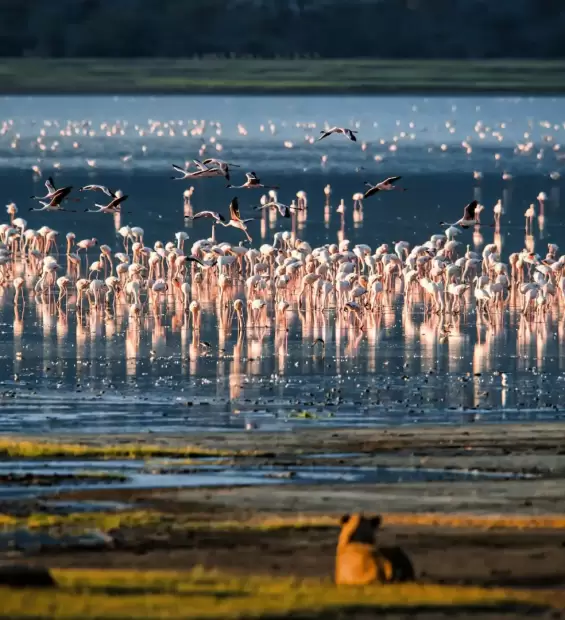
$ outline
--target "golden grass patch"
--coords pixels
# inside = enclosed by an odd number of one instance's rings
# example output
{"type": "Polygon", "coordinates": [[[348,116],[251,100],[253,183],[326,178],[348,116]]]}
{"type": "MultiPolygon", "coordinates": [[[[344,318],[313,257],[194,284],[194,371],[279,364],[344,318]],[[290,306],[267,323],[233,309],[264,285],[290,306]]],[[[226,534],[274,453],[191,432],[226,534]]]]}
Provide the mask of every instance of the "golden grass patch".
{"type": "Polygon", "coordinates": [[[160,457],[178,457],[182,458],[209,457],[265,456],[265,452],[253,451],[234,451],[215,449],[202,446],[189,445],[177,447],[157,444],[129,443],[118,443],[104,446],[84,443],[67,443],[36,441],[2,438],[0,442],[0,458],[80,458],[84,457],[106,459],[116,458],[129,459],[140,459],[160,457]]]}
{"type": "Polygon", "coordinates": [[[52,570],[53,575],[59,586],[56,590],[30,590],[0,589],[2,604],[0,617],[17,619],[28,618],[84,619],[95,618],[184,618],[189,619],[254,617],[306,613],[320,616],[351,608],[371,608],[396,607],[406,609],[417,607],[447,608],[498,607],[520,605],[560,608],[565,604],[565,593],[550,591],[530,591],[495,588],[406,584],[357,588],[337,587],[329,580],[258,577],[236,577],[197,568],[188,572],[101,570],[52,570]]]}
{"type": "MultiPolygon", "coordinates": [[[[286,529],[339,528],[339,519],[335,516],[311,515],[298,514],[293,516],[273,515],[261,515],[244,520],[202,520],[202,517],[192,518],[189,513],[177,514],[154,510],[142,510],[132,509],[115,512],[79,512],[66,515],[35,513],[22,518],[0,513],[0,528],[5,529],[23,528],[36,529],[43,528],[98,529],[105,531],[122,528],[133,528],[159,524],[194,530],[232,531],[251,530],[272,531],[286,529]]],[[[497,529],[565,529],[565,517],[557,515],[524,516],[514,515],[491,515],[479,516],[463,514],[454,515],[399,513],[383,513],[383,526],[411,526],[461,528],[488,530],[497,529]]]]}
{"type": "Polygon", "coordinates": [[[25,528],[33,529],[50,528],[90,529],[95,528],[105,531],[121,528],[131,528],[161,524],[196,530],[214,530],[235,531],[247,529],[253,530],[302,529],[338,526],[338,521],[332,517],[315,517],[301,516],[290,519],[276,516],[263,518],[259,517],[243,521],[231,520],[199,520],[191,518],[190,514],[185,515],[168,513],[155,510],[125,510],[116,512],[80,512],[63,515],[43,513],[34,513],[25,517],[17,517],[0,513],[0,528],[4,529],[25,528]]]}
{"type": "Polygon", "coordinates": [[[490,514],[486,515],[458,514],[414,513],[384,513],[383,518],[384,525],[398,525],[463,528],[480,529],[488,530],[493,529],[565,529],[565,515],[540,515],[490,514]]]}

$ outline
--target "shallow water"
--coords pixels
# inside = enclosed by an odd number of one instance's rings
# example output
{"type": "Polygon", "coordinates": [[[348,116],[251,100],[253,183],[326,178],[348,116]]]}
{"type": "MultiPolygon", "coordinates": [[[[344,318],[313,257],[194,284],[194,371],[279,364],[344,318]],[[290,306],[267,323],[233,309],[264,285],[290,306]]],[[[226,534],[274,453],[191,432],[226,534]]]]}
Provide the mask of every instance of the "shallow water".
{"type": "Polygon", "coordinates": [[[479,163],[489,164],[495,152],[503,154],[496,167],[535,174],[554,161],[551,150],[563,131],[563,98],[537,97],[439,96],[364,97],[298,96],[281,97],[211,96],[116,97],[98,96],[43,96],[39,97],[5,97],[0,100],[1,118],[15,122],[12,136],[19,134],[17,149],[11,147],[11,140],[4,140],[0,147],[0,166],[29,169],[39,155],[46,164],[59,161],[63,169],[84,169],[86,158],[96,158],[97,168],[115,169],[120,166],[122,156],[132,155],[124,169],[140,168],[153,171],[178,159],[191,159],[203,142],[208,142],[208,152],[228,156],[247,169],[259,169],[271,172],[318,170],[321,154],[329,154],[325,172],[343,171],[372,162],[375,155],[381,155],[396,172],[473,171],[479,163]],[[318,135],[325,123],[359,129],[359,143],[366,141],[370,147],[364,151],[335,136],[315,146],[304,142],[305,135],[318,135]],[[527,156],[514,157],[512,152],[517,143],[530,140],[544,149],[545,159],[535,161],[536,151],[527,156]],[[79,131],[68,137],[59,135],[68,120],[79,123],[79,131]],[[35,139],[41,127],[45,129],[45,151],[40,151],[35,139]],[[470,157],[458,146],[466,138],[474,150],[470,157]],[[119,131],[106,135],[110,128],[103,123],[119,123],[119,131]],[[474,131],[479,121],[486,130],[483,138],[474,131]],[[203,134],[197,132],[203,120],[209,124],[203,134]],[[431,149],[430,157],[421,157],[421,149],[431,149]],[[543,139],[549,134],[556,136],[552,143],[543,139]],[[221,134],[216,129],[210,123],[221,123],[221,134]],[[183,129],[191,130],[194,135],[182,136],[183,129]],[[393,142],[398,146],[396,152],[389,149],[393,142]],[[454,148],[441,151],[441,144],[454,148]],[[55,139],[60,144],[51,151],[55,139]],[[291,149],[283,144],[292,141],[291,149]],[[94,131],[92,136],[82,134],[94,131]]]}
{"type": "MultiPolygon", "coordinates": [[[[115,230],[127,223],[145,228],[145,245],[173,239],[176,231],[185,230],[193,241],[211,234],[207,222],[186,223],[185,214],[212,208],[225,212],[233,193],[220,178],[199,180],[189,206],[181,198],[189,183],[170,181],[171,165],[197,156],[202,143],[209,145],[202,157],[215,155],[243,166],[232,174],[237,184],[244,170],[255,170],[265,183],[280,184],[279,199],[289,204],[299,189],[308,193],[308,209],[294,224],[297,235],[315,245],[347,239],[372,246],[401,240],[420,244],[440,230],[438,221],[459,219],[463,206],[474,198],[485,204],[481,229],[465,232],[460,240],[478,252],[493,240],[502,245],[503,259],[526,246],[544,255],[548,241],[565,246],[565,229],[561,217],[563,180],[547,176],[565,167],[558,145],[564,131],[564,99],[463,97],[280,97],[8,97],[0,100],[0,120],[14,120],[0,138],[0,182],[5,202],[16,201],[21,215],[36,229],[45,223],[59,231],[59,245],[64,253],[64,234],[72,229],[79,239],[94,236],[117,251],[123,249],[115,230]],[[53,174],[58,185],[103,183],[130,195],[123,216],[27,212],[30,194],[41,192],[48,174],[53,174]],[[367,200],[361,210],[353,210],[352,193],[362,191],[365,178],[374,181],[400,173],[407,193],[393,192],[367,200]],[[337,135],[312,145],[304,137],[317,135],[325,120],[333,124],[358,125],[359,141],[356,145],[337,135]],[[549,196],[531,234],[525,237],[523,212],[542,190],[549,196]],[[492,205],[501,197],[505,211],[499,233],[491,227],[492,205]],[[209,121],[205,131],[183,137],[182,130],[201,127],[200,119],[209,121]],[[516,153],[516,145],[534,142],[528,153],[516,153]],[[328,182],[333,188],[328,205],[322,190],[328,182]],[[335,211],[342,197],[347,207],[343,217],[335,211]],[[30,171],[34,163],[43,170],[43,179],[30,171]],[[483,172],[482,180],[473,180],[474,169],[483,172]],[[36,137],[45,129],[41,151],[36,137]],[[469,154],[461,145],[463,140],[473,148],[469,154]]],[[[135,323],[123,307],[107,315],[76,316],[72,297],[69,312],[59,312],[52,304],[36,302],[30,294],[34,280],[28,277],[25,308],[14,317],[12,289],[0,289],[0,432],[50,433],[174,431],[255,428],[280,431],[306,425],[385,426],[401,424],[561,420],[565,411],[562,307],[541,324],[525,321],[514,304],[495,325],[477,318],[472,308],[457,319],[425,318],[421,302],[406,310],[400,290],[387,301],[382,316],[361,333],[336,320],[333,313],[315,317],[288,312],[288,333],[277,323],[250,328],[240,340],[234,327],[219,329],[213,303],[215,291],[196,291],[205,311],[199,339],[170,299],[135,323]],[[325,356],[311,345],[321,336],[326,344],[325,356]]],[[[249,225],[255,248],[289,227],[288,221],[264,211],[260,220],[249,225]]],[[[242,213],[250,213],[262,193],[239,191],[242,213]]],[[[237,242],[242,237],[238,231],[216,230],[217,239],[237,242]]],[[[99,201],[99,194],[76,205],[78,212],[99,201]]]]}
{"type": "Polygon", "coordinates": [[[173,458],[165,462],[153,461],[96,461],[48,460],[0,462],[0,474],[12,473],[41,475],[70,474],[118,474],[125,477],[122,481],[104,482],[84,479],[44,486],[10,484],[0,487],[0,499],[21,498],[73,490],[163,488],[210,486],[233,486],[263,484],[300,484],[349,483],[386,484],[408,482],[518,479],[532,476],[509,473],[466,470],[388,467],[330,466],[322,464],[314,466],[226,466],[210,464],[177,464],[173,458]]]}

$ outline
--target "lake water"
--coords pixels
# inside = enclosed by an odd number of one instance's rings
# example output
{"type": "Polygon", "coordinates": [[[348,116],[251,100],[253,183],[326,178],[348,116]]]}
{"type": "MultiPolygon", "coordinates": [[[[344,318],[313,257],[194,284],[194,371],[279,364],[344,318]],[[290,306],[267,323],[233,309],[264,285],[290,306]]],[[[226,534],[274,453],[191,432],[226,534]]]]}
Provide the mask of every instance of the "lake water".
{"type": "MultiPolygon", "coordinates": [[[[171,164],[215,156],[242,166],[232,171],[234,184],[243,182],[243,171],[254,170],[265,184],[279,184],[278,199],[289,204],[301,189],[308,194],[308,210],[294,221],[295,233],[313,246],[347,239],[374,247],[403,239],[414,245],[441,231],[440,220],[458,220],[464,205],[475,198],[485,205],[480,230],[464,232],[460,240],[477,252],[495,240],[502,248],[503,259],[527,246],[545,257],[548,242],[565,246],[562,203],[564,160],[565,100],[557,98],[419,97],[7,97],[0,100],[0,185],[5,203],[14,201],[33,229],[46,224],[59,232],[59,248],[64,254],[65,234],[72,230],[79,239],[93,236],[117,251],[124,249],[116,231],[124,223],[144,227],[146,245],[173,240],[175,231],[187,231],[191,243],[211,234],[208,221],[187,222],[184,215],[209,208],[226,213],[230,199],[237,193],[243,214],[251,214],[262,193],[228,190],[223,179],[198,179],[189,206],[182,198],[190,183],[171,181],[171,164]],[[29,213],[30,194],[43,194],[43,181],[52,174],[58,186],[101,183],[130,195],[120,219],[81,212],[101,197],[90,195],[77,207],[78,213],[29,213]],[[363,189],[364,180],[376,181],[398,174],[407,192],[392,192],[366,200],[361,210],[354,210],[352,196],[363,189]],[[311,144],[326,122],[358,129],[358,143],[336,136],[311,144]],[[531,236],[524,236],[524,212],[531,202],[537,207],[531,236]],[[492,206],[501,198],[505,210],[499,232],[492,228],[492,206]],[[343,216],[335,211],[342,198],[346,204],[343,216]],[[541,206],[536,199],[541,191],[548,197],[541,206]],[[327,201],[323,188],[330,183],[331,195],[327,201]]],[[[249,426],[268,430],[320,425],[379,426],[420,423],[448,424],[476,420],[497,422],[562,419],[565,409],[562,301],[543,322],[525,321],[515,303],[492,324],[476,316],[473,309],[458,318],[425,317],[421,302],[406,310],[401,293],[391,296],[382,314],[363,333],[336,322],[333,310],[316,317],[288,311],[288,333],[275,325],[251,328],[239,339],[235,328],[220,331],[214,307],[215,291],[198,291],[204,310],[201,334],[197,338],[183,313],[162,305],[156,315],[149,309],[138,324],[128,319],[127,309],[78,317],[72,308],[66,313],[33,300],[33,278],[26,276],[26,307],[14,315],[12,287],[0,288],[0,432],[118,432],[202,429],[239,429],[249,426]],[[325,358],[311,345],[321,336],[326,343],[325,358]]],[[[273,240],[274,233],[288,229],[288,221],[266,211],[250,227],[254,248],[273,240]]],[[[217,229],[217,239],[237,243],[242,237],[238,230],[217,229]]]]}

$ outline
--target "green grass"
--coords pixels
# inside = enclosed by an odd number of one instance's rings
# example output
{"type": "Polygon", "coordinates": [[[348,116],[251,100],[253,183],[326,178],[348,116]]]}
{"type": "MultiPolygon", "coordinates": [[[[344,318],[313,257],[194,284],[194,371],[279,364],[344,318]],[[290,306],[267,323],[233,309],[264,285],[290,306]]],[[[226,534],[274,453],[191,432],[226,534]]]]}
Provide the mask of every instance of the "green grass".
{"type": "Polygon", "coordinates": [[[341,611],[396,607],[405,610],[424,607],[456,610],[489,607],[495,609],[523,605],[541,608],[561,608],[565,601],[564,593],[491,588],[410,584],[366,587],[336,587],[328,580],[258,577],[234,577],[197,568],[189,572],[103,570],[51,570],[59,588],[52,590],[34,590],[0,589],[0,618],[82,618],[134,618],[220,618],[224,619],[261,617],[280,618],[291,614],[303,617],[335,617],[341,611]]]}
{"type": "Polygon", "coordinates": [[[507,60],[464,61],[460,60],[387,60],[363,59],[330,60],[322,59],[229,59],[213,58],[191,59],[42,59],[0,59],[0,93],[280,93],[345,93],[456,92],[557,93],[565,92],[565,61],[507,60]]]}
{"type": "Polygon", "coordinates": [[[140,443],[130,443],[101,445],[85,443],[70,443],[22,440],[11,438],[2,438],[0,442],[0,458],[89,458],[110,459],[114,458],[131,459],[138,459],[164,457],[173,457],[186,458],[216,456],[221,457],[233,457],[242,456],[249,457],[266,455],[266,453],[258,451],[233,451],[216,449],[191,445],[181,446],[156,445],[140,443]]]}

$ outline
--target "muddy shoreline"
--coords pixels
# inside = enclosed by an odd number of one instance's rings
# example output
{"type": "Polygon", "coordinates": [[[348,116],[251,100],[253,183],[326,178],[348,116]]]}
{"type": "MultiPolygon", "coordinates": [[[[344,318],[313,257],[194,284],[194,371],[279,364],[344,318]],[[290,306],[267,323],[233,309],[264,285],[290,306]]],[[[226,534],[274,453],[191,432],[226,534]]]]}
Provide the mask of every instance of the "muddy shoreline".
{"type": "MultiPolygon", "coordinates": [[[[338,463],[361,466],[444,468],[516,473],[530,473],[547,477],[559,478],[565,475],[565,423],[537,424],[539,423],[514,425],[473,425],[453,427],[423,426],[409,426],[396,429],[342,429],[294,430],[290,432],[270,432],[256,431],[223,433],[209,432],[191,432],[183,434],[166,434],[145,433],[118,435],[92,435],[70,434],[63,437],[49,437],[49,443],[55,446],[71,442],[88,448],[103,449],[135,445],[142,449],[147,446],[168,451],[178,450],[180,457],[187,446],[206,453],[225,453],[224,458],[233,457],[240,464],[279,464],[312,465],[322,463],[338,463]]],[[[10,435],[9,439],[15,442],[41,442],[44,436],[26,435],[10,435]]],[[[57,459],[78,458],[63,453],[57,455],[57,459]]],[[[0,457],[0,462],[8,458],[5,454],[0,457]]]]}
{"type": "MultiPolygon", "coordinates": [[[[143,434],[111,437],[67,436],[64,440],[93,445],[112,445],[123,442],[178,447],[188,446],[241,453],[242,457],[226,457],[233,467],[245,464],[313,467],[321,462],[366,467],[418,467],[497,472],[519,477],[436,482],[402,482],[383,484],[353,484],[349,483],[295,484],[291,478],[283,484],[229,487],[70,490],[47,498],[65,503],[104,501],[127,505],[130,510],[157,511],[167,517],[161,521],[109,531],[113,544],[98,550],[35,549],[31,552],[13,550],[0,553],[0,564],[16,559],[29,565],[62,568],[87,568],[188,569],[198,565],[237,574],[327,578],[332,576],[339,515],[359,511],[382,513],[385,519],[380,544],[399,544],[411,555],[421,583],[431,583],[532,588],[565,588],[565,424],[407,428],[392,430],[309,430],[286,433],[249,432],[228,434],[194,433],[167,435],[143,434]],[[312,516],[333,518],[326,525],[292,526],[292,518],[312,516]],[[260,527],[261,519],[288,518],[288,526],[272,529],[260,527]],[[438,516],[438,524],[417,522],[423,513],[438,516]],[[497,515],[502,527],[491,527],[481,521],[497,515]],[[223,522],[250,524],[237,530],[221,527],[223,522]],[[526,528],[515,524],[516,517],[530,519],[526,528]],[[451,515],[451,521],[442,524],[441,519],[451,515]],[[552,516],[552,526],[543,525],[552,516]]],[[[10,512],[10,501],[1,502],[0,512],[10,512]]],[[[26,500],[19,500],[19,510],[25,512],[26,500]]],[[[29,501],[29,511],[37,510],[37,502],[29,501]]]]}
{"type": "MultiPolygon", "coordinates": [[[[75,435],[49,439],[50,444],[109,449],[133,445],[181,452],[190,446],[205,453],[217,451],[225,454],[216,461],[225,467],[233,469],[249,467],[262,468],[276,467],[282,484],[159,489],[156,475],[155,488],[72,490],[56,497],[75,500],[88,499],[118,501],[132,504],[163,505],[199,504],[212,511],[215,507],[237,511],[244,505],[250,510],[288,513],[337,514],[342,511],[369,510],[384,512],[420,512],[492,514],[565,514],[565,424],[546,424],[494,425],[471,425],[456,427],[415,427],[363,430],[342,429],[306,430],[287,433],[253,431],[224,434],[212,433],[109,435],[101,436],[75,435]],[[461,480],[414,482],[408,476],[393,483],[357,484],[345,480],[313,484],[296,483],[292,475],[296,468],[313,469],[322,465],[328,467],[440,470],[467,473],[461,480]],[[494,474],[489,479],[479,478],[483,472],[494,474]]],[[[196,459],[176,460],[146,458],[147,468],[167,473],[176,469],[181,472],[204,471],[207,464],[196,459]]],[[[14,435],[9,438],[15,442],[39,442],[42,438],[14,435]]],[[[62,454],[56,458],[63,462],[66,457],[62,454]]]]}

